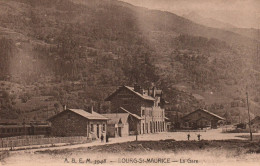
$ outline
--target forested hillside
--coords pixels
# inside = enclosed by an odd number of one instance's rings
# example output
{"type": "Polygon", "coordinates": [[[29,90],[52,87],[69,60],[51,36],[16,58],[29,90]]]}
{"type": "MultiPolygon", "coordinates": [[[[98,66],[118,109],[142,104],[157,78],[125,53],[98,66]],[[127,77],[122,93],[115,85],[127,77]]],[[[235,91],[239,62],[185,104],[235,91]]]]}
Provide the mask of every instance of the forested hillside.
{"type": "MultiPolygon", "coordinates": [[[[145,88],[155,85],[164,90],[166,98],[170,103],[169,109],[184,112],[189,112],[199,107],[206,107],[211,110],[223,114],[229,110],[235,117],[237,113],[232,104],[239,102],[245,104],[245,90],[249,91],[251,96],[250,101],[254,104],[252,108],[253,113],[258,113],[259,103],[258,95],[260,91],[259,80],[259,63],[256,53],[256,43],[253,39],[224,30],[205,27],[171,13],[152,10],[133,6],[122,2],[110,0],[0,0],[0,75],[1,93],[0,112],[2,121],[7,118],[23,120],[43,120],[62,110],[62,105],[66,104],[69,108],[88,108],[92,103],[97,111],[105,111],[109,110],[109,104],[104,102],[104,98],[122,84],[131,85],[138,83],[145,88]]],[[[243,110],[244,105],[239,109],[243,110]]]]}

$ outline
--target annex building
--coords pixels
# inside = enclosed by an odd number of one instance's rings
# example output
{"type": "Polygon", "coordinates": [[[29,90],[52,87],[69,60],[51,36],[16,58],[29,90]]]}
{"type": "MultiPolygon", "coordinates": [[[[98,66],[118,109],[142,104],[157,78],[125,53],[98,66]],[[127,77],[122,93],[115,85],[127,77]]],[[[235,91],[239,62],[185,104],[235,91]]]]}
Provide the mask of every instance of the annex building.
{"type": "Polygon", "coordinates": [[[89,112],[86,111],[81,109],[66,109],[47,120],[51,122],[51,135],[54,136],[85,136],[92,139],[97,139],[101,137],[101,135],[106,136],[107,122],[108,118],[105,117],[100,114],[97,113],[92,110],[89,112]]]}

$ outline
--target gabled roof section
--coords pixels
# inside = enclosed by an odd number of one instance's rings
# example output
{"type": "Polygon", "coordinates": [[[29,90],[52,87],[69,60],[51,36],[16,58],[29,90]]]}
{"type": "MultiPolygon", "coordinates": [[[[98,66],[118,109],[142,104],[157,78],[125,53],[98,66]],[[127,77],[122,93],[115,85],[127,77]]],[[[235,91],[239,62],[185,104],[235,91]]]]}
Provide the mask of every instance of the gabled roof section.
{"type": "Polygon", "coordinates": [[[128,111],[122,107],[120,107],[120,109],[128,113],[139,120],[142,120],[143,118],[139,116],[128,111]]]}
{"type": "Polygon", "coordinates": [[[204,112],[210,115],[215,117],[216,118],[220,120],[224,120],[225,119],[215,114],[204,109],[198,109],[182,117],[182,119],[187,117],[194,113],[195,113],[199,111],[200,111],[204,112]]]}
{"type": "Polygon", "coordinates": [[[260,123],[260,116],[256,116],[255,118],[251,120],[252,125],[253,124],[256,123],[260,123]]]}
{"type": "Polygon", "coordinates": [[[92,111],[92,113],[90,113],[84,110],[80,109],[69,109],[65,110],[59,113],[48,119],[48,121],[53,119],[67,111],[69,111],[77,114],[87,119],[92,120],[107,120],[109,119],[105,117],[100,114],[96,113],[97,112],[92,111]]]}
{"type": "Polygon", "coordinates": [[[112,97],[116,95],[118,92],[124,88],[125,88],[134,94],[143,99],[146,100],[154,101],[155,99],[153,97],[149,96],[146,94],[141,94],[133,90],[135,89],[132,87],[127,86],[123,86],[118,89],[104,100],[106,101],[110,101],[112,97]]]}
{"type": "Polygon", "coordinates": [[[124,124],[126,124],[129,116],[129,113],[110,113],[108,114],[102,114],[103,116],[109,119],[107,123],[110,124],[118,124],[121,118],[121,122],[124,124]]]}

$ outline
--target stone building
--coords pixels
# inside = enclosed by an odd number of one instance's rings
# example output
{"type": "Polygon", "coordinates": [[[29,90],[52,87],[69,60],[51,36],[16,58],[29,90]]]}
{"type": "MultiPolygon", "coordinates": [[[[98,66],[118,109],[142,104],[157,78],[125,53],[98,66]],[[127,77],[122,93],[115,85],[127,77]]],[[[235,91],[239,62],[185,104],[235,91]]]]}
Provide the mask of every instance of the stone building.
{"type": "Polygon", "coordinates": [[[80,109],[67,109],[63,111],[48,119],[51,123],[51,135],[54,136],[84,136],[88,137],[92,139],[96,139],[100,138],[103,133],[104,138],[106,136],[107,122],[108,119],[100,114],[97,113],[92,110],[93,111],[88,112],[84,110],[80,109]]]}
{"type": "Polygon", "coordinates": [[[135,83],[134,87],[124,86],[119,87],[117,90],[105,99],[106,101],[110,101],[111,109],[111,113],[117,113],[119,108],[121,108],[129,112],[134,116],[139,118],[134,118],[138,121],[129,125],[129,134],[134,134],[137,132],[140,134],[166,131],[165,128],[165,119],[164,106],[166,102],[163,98],[162,90],[157,90],[155,87],[151,89],[145,90],[135,83]]]}
{"type": "Polygon", "coordinates": [[[181,128],[194,129],[205,128],[209,127],[213,128],[217,128],[218,121],[223,120],[225,119],[215,114],[204,109],[197,109],[197,110],[190,113],[186,115],[181,118],[181,128]]]}

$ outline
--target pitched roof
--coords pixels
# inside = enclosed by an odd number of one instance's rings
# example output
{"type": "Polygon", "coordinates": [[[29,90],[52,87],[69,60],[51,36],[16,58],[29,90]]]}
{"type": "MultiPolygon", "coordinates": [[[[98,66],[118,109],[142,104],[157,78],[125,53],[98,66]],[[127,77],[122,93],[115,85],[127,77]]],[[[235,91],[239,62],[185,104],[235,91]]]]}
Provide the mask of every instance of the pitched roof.
{"type": "Polygon", "coordinates": [[[141,94],[135,91],[134,92],[134,87],[124,86],[123,86],[118,89],[113,93],[105,99],[105,101],[109,101],[111,97],[112,97],[116,94],[123,88],[125,88],[133,93],[139,97],[140,97],[145,100],[147,100],[154,101],[155,99],[153,97],[149,96],[146,94],[141,94]]]}
{"type": "Polygon", "coordinates": [[[133,90],[135,89],[133,87],[125,86],[125,87],[137,95],[141,97],[146,100],[150,100],[154,101],[155,100],[153,97],[146,95],[148,94],[143,94],[143,95],[133,90]]]}
{"type": "Polygon", "coordinates": [[[259,123],[260,121],[260,116],[256,116],[255,118],[251,120],[251,123],[255,124],[253,123],[259,123]]]}
{"type": "Polygon", "coordinates": [[[204,109],[198,109],[182,117],[182,119],[196,112],[201,111],[202,111],[215,117],[220,120],[224,120],[225,119],[215,114],[204,109]]]}
{"type": "Polygon", "coordinates": [[[84,110],[80,109],[68,109],[71,111],[84,117],[88,119],[97,120],[107,120],[107,118],[103,116],[102,115],[97,113],[93,111],[91,112],[93,113],[90,113],[84,110]]]}
{"type": "Polygon", "coordinates": [[[143,118],[139,116],[128,111],[122,107],[120,107],[120,109],[128,113],[139,120],[142,120],[143,118]]]}
{"type": "Polygon", "coordinates": [[[110,113],[108,114],[102,114],[103,116],[109,119],[107,123],[110,124],[115,124],[119,123],[119,122],[121,118],[121,122],[124,124],[128,123],[127,122],[128,116],[129,118],[129,113],[110,113]]]}
{"type": "Polygon", "coordinates": [[[100,114],[96,113],[97,112],[92,111],[92,113],[90,113],[84,110],[80,109],[68,109],[66,110],[65,110],[59,113],[48,119],[49,120],[50,120],[58,116],[66,111],[70,111],[79,115],[85,118],[92,120],[107,120],[109,119],[105,117],[100,114]]]}

